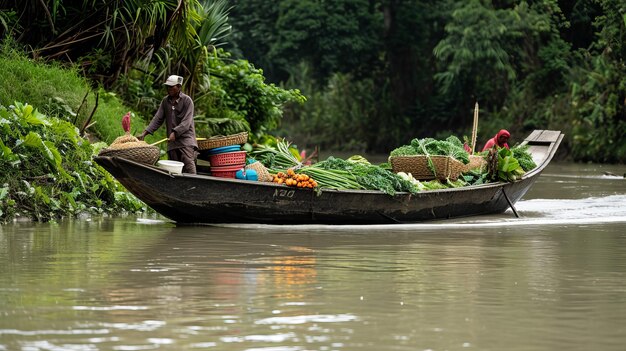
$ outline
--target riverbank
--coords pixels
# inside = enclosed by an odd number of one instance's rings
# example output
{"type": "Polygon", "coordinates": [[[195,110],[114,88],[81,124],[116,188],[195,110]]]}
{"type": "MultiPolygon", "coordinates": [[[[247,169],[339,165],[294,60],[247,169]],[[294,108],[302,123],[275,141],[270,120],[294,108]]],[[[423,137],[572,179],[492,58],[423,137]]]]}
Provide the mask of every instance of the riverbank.
{"type": "Polygon", "coordinates": [[[27,218],[39,221],[47,221],[70,216],[79,216],[86,213],[115,215],[120,213],[142,211],[146,210],[145,205],[134,196],[126,191],[109,173],[92,161],[93,156],[107,144],[103,143],[92,144],[79,135],[77,128],[70,122],[44,115],[31,105],[17,103],[11,106],[0,105],[0,115],[3,131],[0,143],[0,222],[8,222],[15,218],[27,218]]]}

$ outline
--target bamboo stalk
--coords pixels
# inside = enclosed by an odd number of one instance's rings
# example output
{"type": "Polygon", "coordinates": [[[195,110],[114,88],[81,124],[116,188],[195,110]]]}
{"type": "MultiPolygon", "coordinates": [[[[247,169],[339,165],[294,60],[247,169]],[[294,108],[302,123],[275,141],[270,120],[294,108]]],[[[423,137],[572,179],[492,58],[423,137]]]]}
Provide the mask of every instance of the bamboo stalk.
{"type": "Polygon", "coordinates": [[[472,138],[471,143],[471,154],[474,154],[476,145],[477,134],[478,120],[478,116],[479,106],[477,102],[475,104],[473,120],[472,138]]]}
{"type": "Polygon", "coordinates": [[[169,139],[167,138],[163,138],[165,139],[162,139],[158,141],[151,144],[149,145],[153,146],[157,145],[169,139]]]}

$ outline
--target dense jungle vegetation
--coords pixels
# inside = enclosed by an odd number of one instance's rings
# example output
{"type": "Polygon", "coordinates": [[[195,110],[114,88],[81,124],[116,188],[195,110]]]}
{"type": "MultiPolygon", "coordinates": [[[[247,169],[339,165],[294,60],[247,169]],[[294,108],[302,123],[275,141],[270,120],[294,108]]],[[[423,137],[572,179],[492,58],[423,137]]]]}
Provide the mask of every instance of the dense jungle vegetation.
{"type": "MultiPolygon", "coordinates": [[[[25,204],[36,198],[50,205],[29,214],[41,219],[58,217],[67,202],[84,201],[70,212],[93,208],[103,212],[121,189],[90,168],[88,151],[96,152],[99,146],[83,147],[83,140],[110,142],[122,133],[120,119],[126,111],[133,111],[132,133],[139,133],[152,116],[165,93],[161,84],[170,73],[185,76],[183,90],[195,99],[197,136],[249,131],[253,142],[262,142],[267,135],[285,136],[301,147],[385,153],[417,137],[468,136],[471,131],[474,102],[480,103],[479,140],[485,141],[503,127],[511,131],[513,144],[533,129],[560,129],[567,135],[559,156],[576,161],[619,163],[626,162],[626,3],[622,0],[498,0],[344,0],[326,1],[304,0],[135,0],[117,1],[95,0],[0,0],[0,101],[3,131],[0,158],[0,214],[14,213],[18,194],[25,204]],[[60,160],[69,144],[80,162],[72,164],[60,160]],[[36,153],[46,154],[47,166],[28,167],[36,153]],[[67,187],[47,193],[41,191],[58,178],[67,187]],[[83,189],[72,198],[60,198],[73,189],[83,189]],[[98,182],[102,188],[77,186],[86,179],[88,186],[98,182]],[[79,167],[63,175],[60,170],[69,165],[79,167]],[[45,116],[23,122],[18,120],[29,115],[45,116]],[[8,181],[25,176],[26,183],[8,181]],[[38,112],[28,112],[31,104],[38,112]]],[[[137,200],[129,196],[119,210],[138,210],[137,200]]],[[[160,133],[148,142],[162,138],[160,133]]]]}
{"type": "Polygon", "coordinates": [[[414,137],[470,133],[474,102],[480,103],[479,138],[484,141],[501,128],[508,128],[516,138],[535,128],[563,130],[568,138],[562,148],[574,161],[621,162],[626,161],[626,66],[626,3],[621,0],[498,0],[339,0],[326,2],[311,0],[282,0],[271,2],[256,0],[136,0],[124,1],[2,0],[0,4],[0,36],[13,37],[35,57],[72,63],[95,85],[117,93],[121,99],[149,119],[162,94],[159,83],[172,72],[188,77],[184,88],[198,100],[198,122],[208,134],[250,129],[259,137],[268,131],[288,136],[303,146],[318,145],[325,149],[385,152],[414,137]],[[226,72],[220,69],[227,63],[233,66],[226,72]],[[288,104],[305,98],[306,104],[288,104]]]}
{"type": "Polygon", "coordinates": [[[626,3],[622,0],[526,0],[422,0],[418,1],[398,0],[383,1],[357,0],[318,1],[310,0],[283,0],[271,3],[259,0],[234,0],[230,20],[234,30],[230,42],[233,51],[264,69],[269,80],[300,88],[309,101],[305,104],[289,110],[282,125],[284,133],[317,145],[385,151],[413,137],[454,134],[470,135],[474,102],[480,103],[479,140],[485,140],[502,128],[510,129],[514,139],[521,138],[534,128],[563,130],[567,139],[562,149],[574,161],[626,162],[626,3]]]}

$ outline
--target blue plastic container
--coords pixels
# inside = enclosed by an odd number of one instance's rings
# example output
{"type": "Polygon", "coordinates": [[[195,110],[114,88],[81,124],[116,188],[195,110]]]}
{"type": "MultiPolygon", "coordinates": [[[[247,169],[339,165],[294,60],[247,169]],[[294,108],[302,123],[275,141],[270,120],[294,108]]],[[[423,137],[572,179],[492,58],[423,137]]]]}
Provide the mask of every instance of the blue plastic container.
{"type": "Polygon", "coordinates": [[[258,181],[258,175],[255,169],[249,169],[245,171],[246,175],[246,180],[257,181],[258,181]]]}
{"type": "Polygon", "coordinates": [[[237,179],[243,180],[258,181],[258,175],[256,171],[252,169],[241,169],[236,172],[235,177],[237,179]]]}
{"type": "Polygon", "coordinates": [[[211,155],[222,153],[240,151],[241,147],[240,145],[232,145],[228,146],[220,147],[209,149],[207,153],[211,155]]]}

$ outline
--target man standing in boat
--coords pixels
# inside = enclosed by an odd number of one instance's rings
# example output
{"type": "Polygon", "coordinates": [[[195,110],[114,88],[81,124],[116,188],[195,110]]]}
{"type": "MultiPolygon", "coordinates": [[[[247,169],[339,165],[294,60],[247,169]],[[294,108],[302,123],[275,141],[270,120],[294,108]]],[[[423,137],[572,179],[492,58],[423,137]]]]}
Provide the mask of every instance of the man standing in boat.
{"type": "Polygon", "coordinates": [[[168,95],[164,97],[156,113],[150,123],[146,128],[137,138],[142,141],[147,134],[153,134],[165,121],[166,127],[166,134],[168,138],[168,159],[185,163],[182,172],[184,173],[196,174],[196,152],[198,148],[195,131],[194,120],[194,103],[191,97],[181,92],[183,77],[175,75],[169,76],[164,84],[167,88],[168,95]]]}

